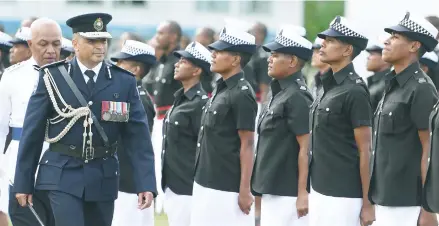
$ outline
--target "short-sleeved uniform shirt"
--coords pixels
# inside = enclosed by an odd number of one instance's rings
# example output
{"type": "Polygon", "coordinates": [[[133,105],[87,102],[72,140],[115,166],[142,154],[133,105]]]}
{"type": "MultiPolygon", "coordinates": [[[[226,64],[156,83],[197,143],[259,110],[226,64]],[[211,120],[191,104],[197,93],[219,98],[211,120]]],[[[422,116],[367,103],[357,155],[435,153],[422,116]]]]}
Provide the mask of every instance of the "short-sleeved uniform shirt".
{"type": "Polygon", "coordinates": [[[370,104],[370,99],[367,87],[363,80],[356,73],[351,63],[337,73],[333,73],[332,70],[322,76],[323,96],[318,96],[312,107],[311,116],[312,129],[311,136],[311,163],[310,167],[311,185],[316,192],[329,196],[337,197],[358,198],[362,198],[362,188],[359,167],[359,156],[354,134],[354,129],[360,127],[372,125],[372,112],[370,104]]]}
{"type": "Polygon", "coordinates": [[[439,147],[439,119],[438,115],[439,111],[439,102],[437,102],[434,107],[434,109],[430,115],[429,119],[430,133],[430,137],[431,141],[430,146],[430,154],[428,170],[423,192],[424,191],[422,207],[431,212],[439,213],[439,193],[437,192],[439,189],[439,153],[438,155],[439,147]]]}
{"type": "Polygon", "coordinates": [[[267,60],[270,55],[261,47],[259,47],[256,52],[252,57],[250,61],[246,66],[244,70],[246,80],[249,81],[256,94],[257,101],[260,101],[262,97],[261,96],[262,94],[259,87],[262,83],[268,85],[272,79],[268,74],[268,64],[267,60]]]}
{"type": "Polygon", "coordinates": [[[166,55],[161,57],[158,63],[151,69],[149,74],[144,78],[144,85],[147,90],[152,97],[155,104],[156,105],[157,115],[159,119],[163,119],[166,113],[172,105],[174,100],[174,93],[183,86],[182,85],[181,82],[174,79],[174,71],[175,63],[180,59],[176,57],[172,54],[166,55]]]}
{"type": "Polygon", "coordinates": [[[200,82],[184,92],[183,87],[175,93],[175,100],[173,105],[165,117],[163,125],[162,162],[162,187],[164,191],[167,186],[176,194],[185,195],[192,195],[192,191],[194,176],[194,167],[198,136],[201,120],[202,109],[206,103],[208,99],[207,93],[203,89],[200,82]]]}
{"type": "Polygon", "coordinates": [[[271,97],[268,105],[262,111],[259,117],[257,127],[257,131],[259,135],[257,147],[257,153],[252,178],[252,190],[255,195],[266,194],[297,197],[298,189],[298,158],[300,147],[296,137],[302,135],[309,133],[309,111],[312,104],[312,97],[307,88],[301,72],[299,71],[285,78],[278,80],[276,79],[271,82],[271,97]]]}
{"type": "Polygon", "coordinates": [[[421,165],[422,147],[418,132],[420,130],[429,130],[428,126],[429,116],[437,99],[437,93],[431,80],[420,68],[419,62],[415,62],[398,74],[393,71],[386,76],[386,88],[374,118],[373,147],[374,158],[372,170],[371,186],[369,190],[371,201],[379,205],[390,206],[417,206],[421,205],[422,186],[421,169],[421,165]]]}
{"type": "Polygon", "coordinates": [[[384,91],[385,85],[384,76],[388,73],[390,72],[390,68],[383,71],[379,72],[378,72],[367,78],[368,82],[368,86],[370,94],[372,110],[374,113],[376,109],[380,100],[381,100],[384,91]]]}
{"type": "Polygon", "coordinates": [[[241,141],[238,132],[239,130],[250,131],[254,131],[257,111],[257,105],[254,92],[251,87],[248,81],[245,80],[241,72],[225,80],[219,79],[211,99],[206,104],[203,112],[199,136],[197,145],[198,147],[196,161],[195,178],[195,182],[201,186],[217,190],[233,192],[239,192],[241,172],[240,159],[240,153],[241,141]]]}

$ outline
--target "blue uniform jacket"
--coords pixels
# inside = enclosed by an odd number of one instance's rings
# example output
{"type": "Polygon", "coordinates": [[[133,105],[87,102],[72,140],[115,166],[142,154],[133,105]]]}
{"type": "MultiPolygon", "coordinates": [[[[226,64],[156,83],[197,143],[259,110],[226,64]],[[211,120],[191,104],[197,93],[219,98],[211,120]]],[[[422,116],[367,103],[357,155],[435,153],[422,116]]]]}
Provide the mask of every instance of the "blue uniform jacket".
{"type": "MultiPolygon", "coordinates": [[[[57,115],[51,101],[43,79],[44,73],[43,67],[40,72],[40,77],[36,91],[31,97],[28,105],[18,152],[14,186],[14,192],[19,193],[32,194],[34,189],[35,175],[38,163],[40,167],[35,185],[35,189],[44,190],[55,190],[64,192],[89,201],[105,201],[117,199],[119,175],[119,162],[117,156],[104,159],[96,159],[86,163],[82,160],[55,152],[47,151],[40,160],[47,119],[57,115]]],[[[89,92],[82,73],[75,58],[69,62],[59,62],[46,66],[50,71],[64,100],[75,109],[81,106],[74,94],[57,68],[61,64],[66,65],[71,64],[70,75],[88,103],[92,102],[90,108],[98,119],[108,137],[110,145],[116,143],[120,135],[122,138],[122,142],[134,168],[133,175],[135,179],[135,187],[136,193],[149,191],[157,195],[154,165],[154,153],[152,147],[150,135],[146,119],[146,113],[142,105],[136,86],[136,80],[130,73],[114,65],[104,63],[98,75],[93,93],[89,92]],[[101,101],[130,102],[129,117],[128,122],[111,122],[101,120],[101,101]]],[[[59,142],[63,144],[78,148],[82,151],[84,126],[83,126],[84,118],[80,118],[59,142]]],[[[49,137],[52,138],[59,134],[66,126],[70,119],[66,119],[57,124],[49,125],[49,137]]],[[[104,142],[93,125],[93,146],[104,146],[104,142]]]]}

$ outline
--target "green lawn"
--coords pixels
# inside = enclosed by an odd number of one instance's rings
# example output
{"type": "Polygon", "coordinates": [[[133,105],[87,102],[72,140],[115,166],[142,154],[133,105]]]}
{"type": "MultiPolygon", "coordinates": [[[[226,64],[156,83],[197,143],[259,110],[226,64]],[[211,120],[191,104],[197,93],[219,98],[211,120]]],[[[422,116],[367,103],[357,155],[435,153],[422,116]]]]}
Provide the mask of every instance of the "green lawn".
{"type": "Polygon", "coordinates": [[[163,214],[156,214],[155,217],[155,226],[168,226],[168,223],[166,214],[162,213],[163,214]]]}

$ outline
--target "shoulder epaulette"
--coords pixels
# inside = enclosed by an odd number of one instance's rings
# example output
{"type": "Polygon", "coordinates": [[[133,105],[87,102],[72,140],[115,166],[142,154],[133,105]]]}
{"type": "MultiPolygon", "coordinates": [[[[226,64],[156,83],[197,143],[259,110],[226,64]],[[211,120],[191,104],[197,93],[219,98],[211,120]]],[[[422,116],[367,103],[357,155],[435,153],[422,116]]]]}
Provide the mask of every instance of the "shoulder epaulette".
{"type": "Polygon", "coordinates": [[[43,65],[40,70],[46,68],[48,68],[58,66],[66,63],[66,60],[63,60],[55,62],[49,64],[43,65]]]}
{"type": "Polygon", "coordinates": [[[111,68],[119,71],[129,75],[135,77],[135,75],[129,71],[124,69],[120,67],[115,64],[111,63],[106,63],[108,67],[110,67],[111,68]]]}
{"type": "Polygon", "coordinates": [[[12,71],[18,68],[19,68],[24,65],[23,62],[18,62],[20,63],[17,63],[13,65],[12,65],[5,69],[3,73],[7,73],[12,71]]]}
{"type": "Polygon", "coordinates": [[[299,89],[303,91],[307,91],[308,90],[306,85],[304,81],[301,79],[299,78],[294,81],[298,84],[299,89]]]}

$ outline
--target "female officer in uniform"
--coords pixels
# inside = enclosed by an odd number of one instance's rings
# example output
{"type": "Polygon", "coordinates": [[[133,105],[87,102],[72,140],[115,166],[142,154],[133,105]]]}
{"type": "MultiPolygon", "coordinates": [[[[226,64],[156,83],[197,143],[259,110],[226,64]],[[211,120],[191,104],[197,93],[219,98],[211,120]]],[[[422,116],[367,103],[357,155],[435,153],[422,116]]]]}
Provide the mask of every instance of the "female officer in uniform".
{"type": "Polygon", "coordinates": [[[180,81],[183,87],[174,93],[175,98],[174,103],[165,116],[163,127],[162,174],[162,187],[165,193],[164,209],[167,214],[170,226],[190,226],[190,221],[192,191],[194,176],[194,172],[193,167],[195,163],[195,157],[197,146],[198,133],[200,128],[202,110],[208,99],[207,93],[203,89],[200,82],[201,76],[209,76],[210,69],[211,54],[208,49],[197,42],[193,42],[188,45],[186,49],[174,52],[174,55],[180,59],[175,65],[174,79],[180,81]]]}

